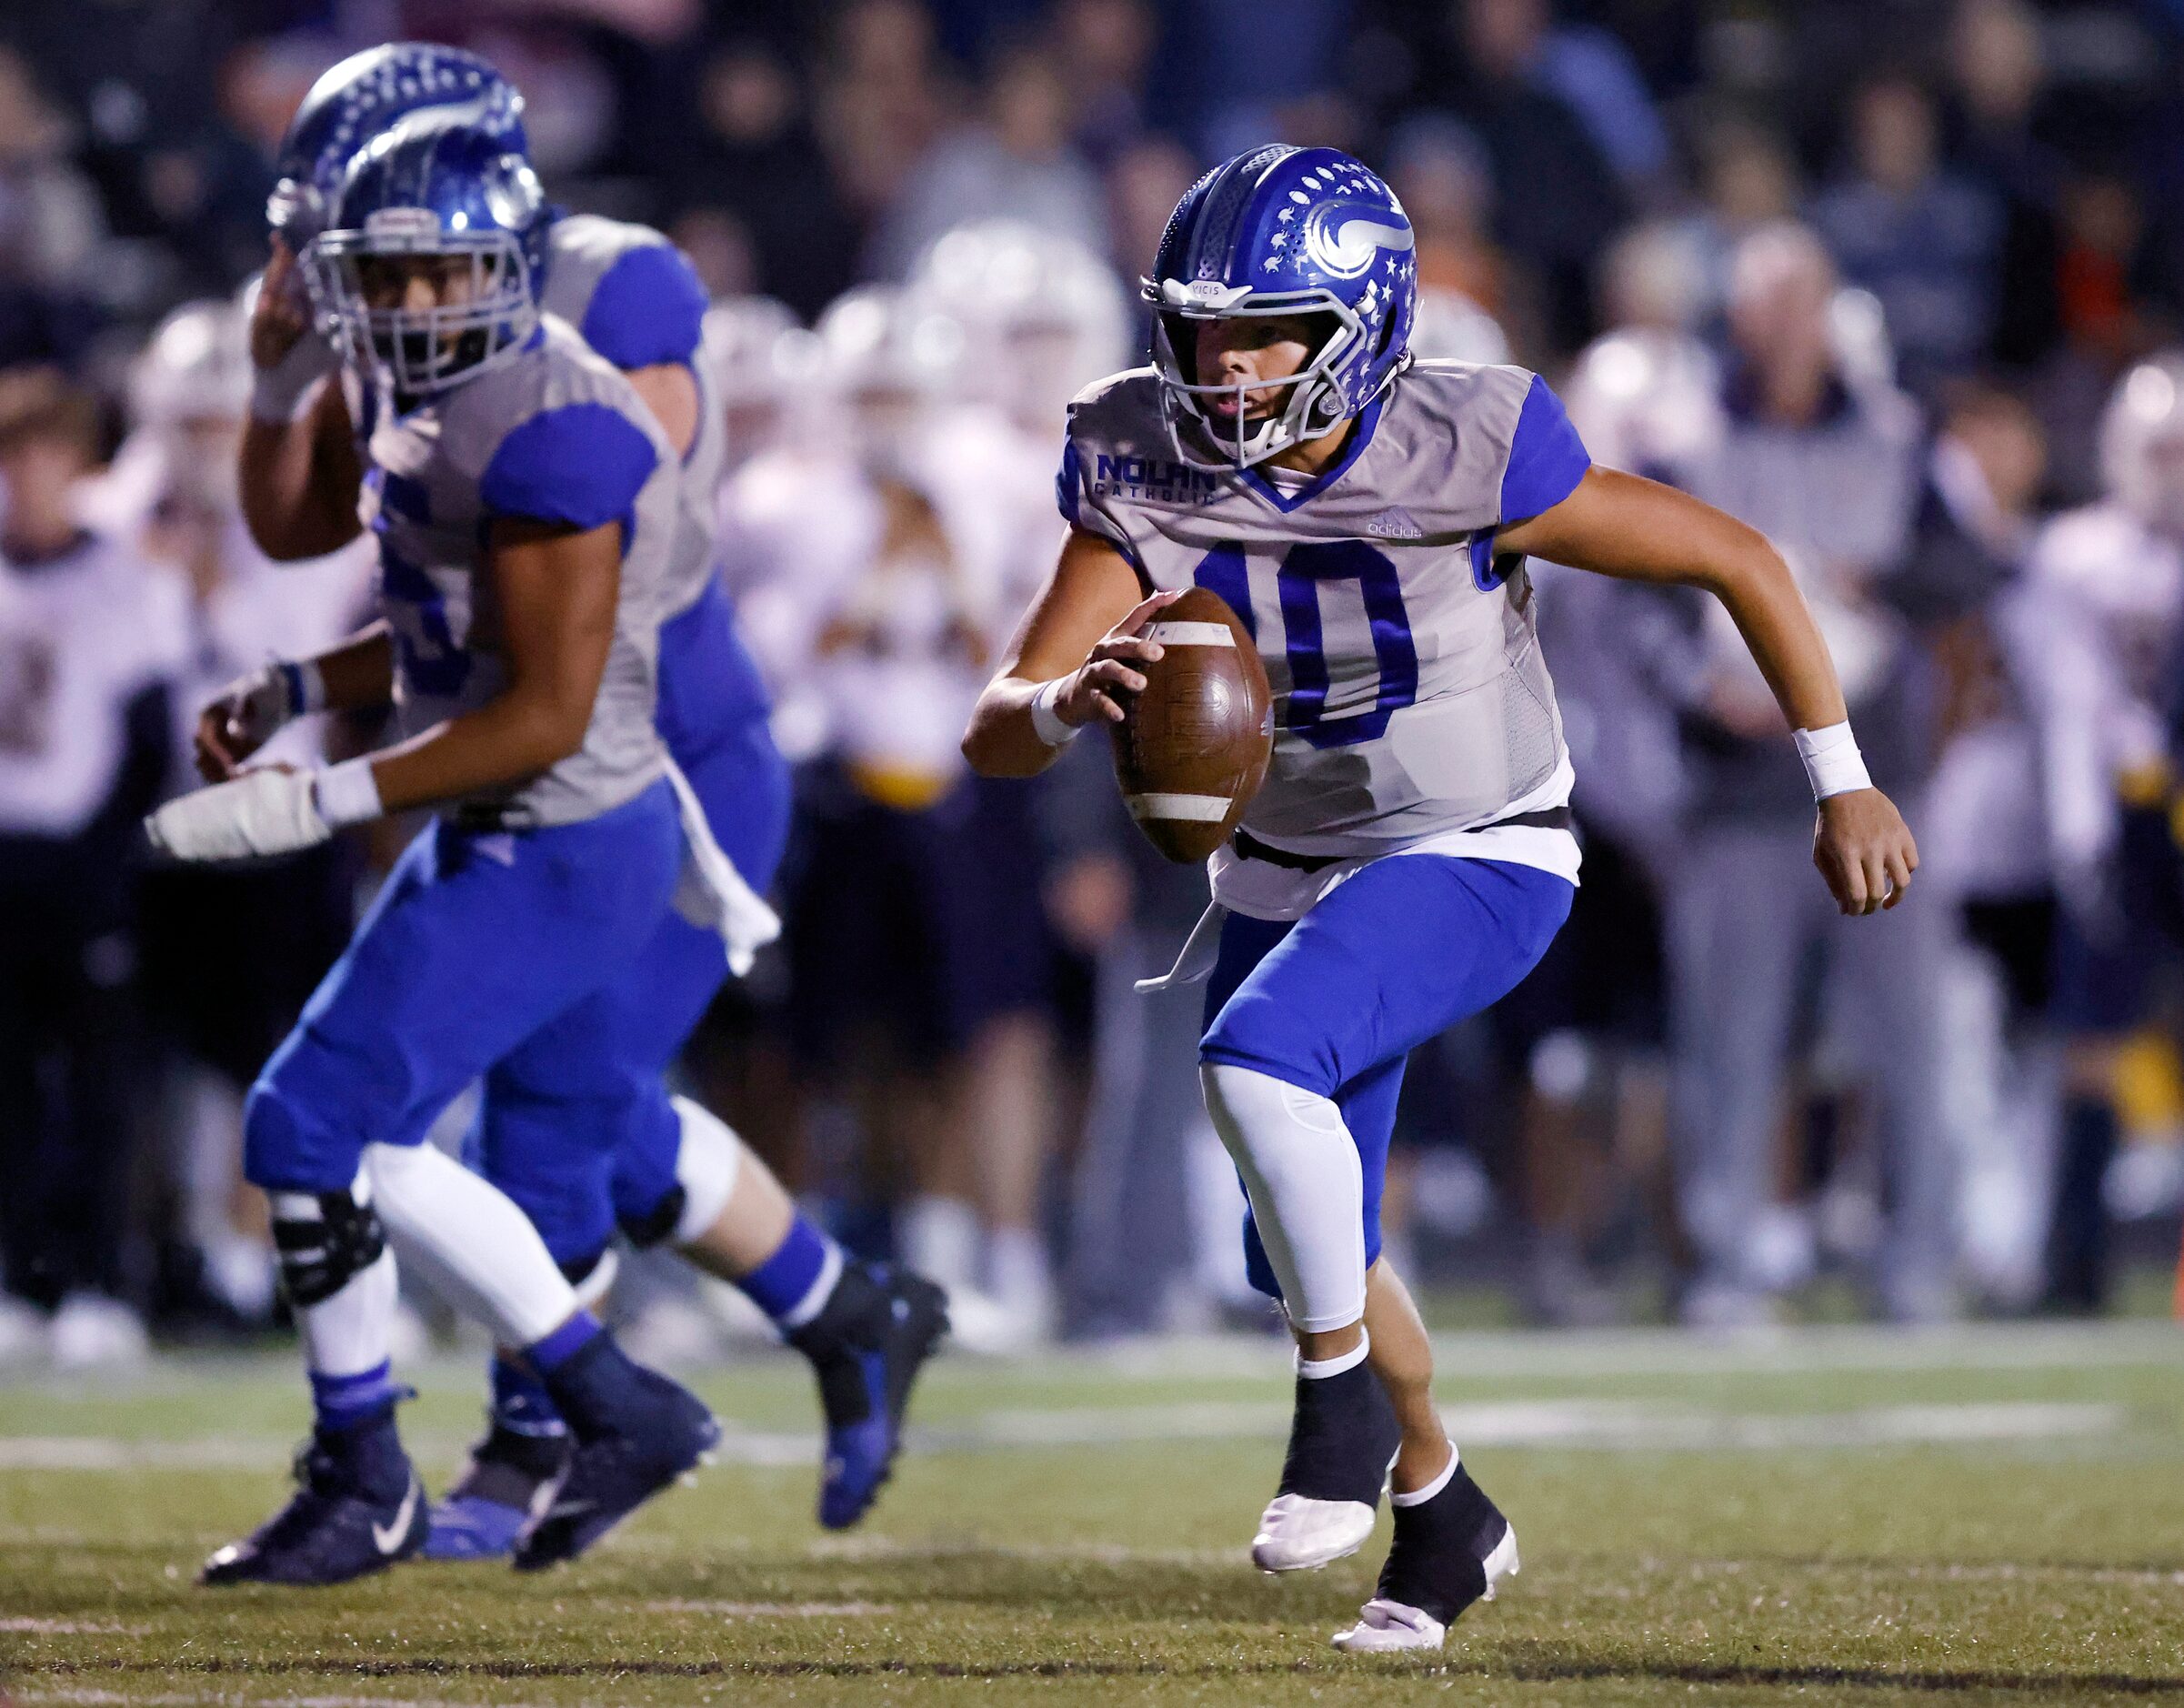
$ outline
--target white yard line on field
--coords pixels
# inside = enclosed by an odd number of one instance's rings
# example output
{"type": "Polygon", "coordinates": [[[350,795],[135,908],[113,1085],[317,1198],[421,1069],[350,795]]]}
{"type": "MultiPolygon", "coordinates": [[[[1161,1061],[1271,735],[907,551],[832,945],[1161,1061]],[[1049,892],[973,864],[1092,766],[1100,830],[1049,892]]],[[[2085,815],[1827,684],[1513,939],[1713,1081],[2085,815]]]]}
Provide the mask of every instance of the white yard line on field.
{"type": "Polygon", "coordinates": [[[770,1603],[670,1599],[647,1602],[644,1605],[647,1612],[699,1613],[731,1620],[778,1618],[821,1619],[832,1617],[857,1618],[893,1615],[899,1610],[895,1604],[858,1602],[770,1603]]]}
{"type": "MultiPolygon", "coordinates": [[[[1687,1408],[1638,1401],[1555,1401],[1483,1403],[1445,1410],[1451,1434],[1462,1444],[1618,1452],[1779,1451],[2086,1438],[2116,1434],[2129,1420],[2127,1408],[2107,1403],[1976,1402],[1886,1406],[1838,1412],[1765,1413],[1687,1408]]],[[[927,1452],[982,1452],[1015,1449],[1090,1448],[1162,1442],[1280,1439],[1287,1428],[1287,1408],[1277,1402],[1237,1402],[1116,1407],[995,1410],[960,1422],[910,1430],[911,1449],[927,1452]]],[[[91,1436],[0,1436],[0,1471],[121,1472],[142,1470],[256,1471],[278,1464],[288,1450],[287,1442],[220,1436],[148,1443],[91,1436]]],[[[816,1434],[729,1429],[724,1432],[717,1456],[726,1462],[770,1467],[811,1464],[817,1446],[816,1434]]]]}

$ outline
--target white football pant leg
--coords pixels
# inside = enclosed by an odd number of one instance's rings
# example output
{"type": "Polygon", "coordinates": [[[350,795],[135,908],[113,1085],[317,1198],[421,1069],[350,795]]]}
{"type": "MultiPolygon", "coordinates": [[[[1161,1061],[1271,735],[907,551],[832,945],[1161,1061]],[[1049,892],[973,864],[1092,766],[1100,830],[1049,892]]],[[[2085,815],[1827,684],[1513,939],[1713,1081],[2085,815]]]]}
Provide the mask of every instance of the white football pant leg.
{"type": "Polygon", "coordinates": [[[1363,1317],[1366,1275],[1362,1174],[1358,1149],[1332,1100],[1253,1070],[1220,1062],[1200,1067],[1207,1108],[1245,1183],[1257,1227],[1293,1326],[1310,1332],[1343,1328],[1363,1317]]]}
{"type": "Polygon", "coordinates": [[[405,1256],[458,1308],[490,1329],[499,1345],[519,1349],[530,1347],[566,1321],[579,1309],[576,1295],[526,1214],[496,1187],[427,1143],[400,1146],[376,1143],[366,1147],[365,1159],[382,1222],[405,1256]]]}

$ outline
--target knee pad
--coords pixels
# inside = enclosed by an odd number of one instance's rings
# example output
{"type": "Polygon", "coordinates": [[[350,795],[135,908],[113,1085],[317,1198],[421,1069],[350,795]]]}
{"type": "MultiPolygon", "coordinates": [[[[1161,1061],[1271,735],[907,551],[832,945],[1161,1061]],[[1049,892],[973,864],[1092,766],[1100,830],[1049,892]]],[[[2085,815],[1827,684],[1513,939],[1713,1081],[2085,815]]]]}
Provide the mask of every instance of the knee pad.
{"type": "Polygon", "coordinates": [[[348,1191],[317,1194],[285,1192],[271,1193],[272,1227],[283,1287],[293,1308],[307,1309],[334,1296],[354,1277],[378,1261],[386,1249],[385,1231],[368,1199],[368,1186],[348,1191]]]}
{"type": "Polygon", "coordinates": [[[676,1215],[670,1230],[675,1243],[686,1245],[716,1223],[733,1198],[744,1147],[736,1133],[710,1111],[686,1097],[671,1100],[680,1128],[676,1163],[676,1189],[669,1196],[676,1203],[676,1215]]]}

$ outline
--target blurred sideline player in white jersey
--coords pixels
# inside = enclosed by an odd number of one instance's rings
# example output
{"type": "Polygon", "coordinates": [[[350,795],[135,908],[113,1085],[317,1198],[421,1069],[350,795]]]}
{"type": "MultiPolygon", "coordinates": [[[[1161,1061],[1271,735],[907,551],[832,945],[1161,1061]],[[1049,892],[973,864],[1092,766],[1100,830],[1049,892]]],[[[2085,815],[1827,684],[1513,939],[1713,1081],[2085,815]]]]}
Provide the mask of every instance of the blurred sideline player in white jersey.
{"type": "Polygon", "coordinates": [[[1521,368],[1411,363],[1414,233],[1386,184],[1340,152],[1271,146],[1235,157],[1202,178],[1179,204],[1143,288],[1157,316],[1154,364],[1091,387],[1073,406],[1057,494],[1071,528],[1057,567],[973,718],[964,749],[982,773],[1033,776],[1084,726],[1115,720],[1163,648],[1161,606],[1194,583],[1217,590],[1252,629],[1274,689],[1277,738],[1266,783],[1210,867],[1216,905],[1177,970],[1212,975],[1200,1052],[1206,1099],[1250,1197],[1247,1243],[1256,1284],[1281,1300],[1299,1345],[1295,1420],[1281,1482],[1252,1547],[1263,1570],[1308,1569],[1357,1551],[1369,1534],[1384,1477],[1394,1490],[1396,1535],[1374,1598],[1337,1643],[1348,1651],[1439,1647],[1448,1623],[1518,1565],[1514,1532],[1458,1459],[1431,1398],[1431,1348],[1407,1291],[1378,1251],[1377,1201],[1403,1064],[1411,1047],[1502,997],[1536,963],[1568,911],[1578,865],[1568,814],[1571,773],[1533,623],[1527,555],[1620,577],[1705,587],[1732,609],[1798,737],[1819,802],[1813,858],[1843,911],[1870,914],[1903,898],[1918,857],[1898,813],[1866,779],[1827,649],[1784,564],[1758,534],[1675,490],[1592,466],[1551,389],[1521,368]]]}
{"type": "MultiPolygon", "coordinates": [[[[257,1193],[244,1201],[239,1176],[242,1094],[346,939],[352,920],[353,849],[332,842],[284,861],[235,871],[180,864],[154,868],[144,879],[143,978],[150,1019],[184,1058],[169,1086],[183,1232],[200,1256],[203,1284],[214,1300],[246,1321],[269,1314],[276,1266],[257,1193]],[[248,956],[223,952],[238,936],[257,948],[248,956]]],[[[239,300],[206,299],[175,308],[156,329],[129,373],[130,431],[88,503],[111,528],[172,569],[186,591],[189,653],[173,698],[176,738],[168,792],[183,792],[199,780],[187,760],[197,711],[228,682],[274,658],[315,656],[356,629],[369,614],[374,554],[361,539],[320,560],[276,566],[252,541],[241,514],[236,459],[252,382],[245,321],[255,286],[239,300]]],[[[325,729],[299,722],[261,749],[261,761],[310,766],[328,759],[325,729]]]]}
{"type": "Polygon", "coordinates": [[[133,1362],[145,1354],[145,1329],[125,1296],[123,1235],[140,1098],[136,970],[139,865],[134,825],[164,791],[171,749],[170,688],[185,668],[189,638],[180,580],[148,561],[127,535],[86,528],[80,518],[81,483],[98,450],[96,403],[52,368],[23,368],[0,377],[0,1247],[6,1260],[6,1293],[0,1293],[0,1359],[45,1350],[63,1368],[133,1362]]]}
{"type": "MultiPolygon", "coordinates": [[[[727,421],[703,344],[705,296],[689,262],[656,231],[547,208],[542,226],[541,304],[627,377],[679,459],[676,511],[662,614],[656,724],[747,903],[742,952],[774,923],[756,897],[770,886],[787,837],[788,778],[770,735],[766,691],[738,635],[715,549],[716,497],[728,458],[727,421]]],[[[926,1283],[849,1264],[736,1134],[695,1101],[656,1094],[628,1102],[611,1183],[616,1226],[637,1245],[668,1242],[703,1270],[738,1287],[814,1364],[828,1431],[819,1515],[832,1528],[857,1522],[889,1474],[911,1380],[940,1332],[940,1301],[926,1283]]],[[[356,55],[323,76],[293,119],[270,211],[284,246],[308,239],[357,150],[415,114],[473,120],[518,160],[526,157],[520,95],[485,61],[457,49],[402,43],[356,55]]],[[[542,1488],[566,1466],[570,1442],[547,1393],[515,1360],[496,1363],[491,1428],[454,1492],[434,1509],[429,1556],[472,1559],[507,1552],[542,1488]]],[[[613,1052],[639,1082],[652,1083],[669,1068],[727,974],[714,932],[678,915],[665,921],[628,980],[613,1052]]],[[[595,1219],[548,1212],[568,1189],[555,1145],[537,1141],[486,1150],[480,1164],[538,1220],[551,1255],[594,1296],[611,1285],[614,1261],[595,1219]]],[[[596,1118],[566,1092],[537,1099],[545,1121],[577,1126],[596,1118]]],[[[324,363],[325,348],[302,339],[290,360],[324,363]]]]}
{"type": "Polygon", "coordinates": [[[808,1071],[845,1070],[880,1176],[906,1181],[894,1204],[904,1261],[948,1286],[955,1332],[967,1344],[996,1351],[1044,1331],[1044,1262],[1036,1267],[1036,1297],[1005,1311],[987,1296],[982,1233],[1037,1239],[1030,1215],[1037,1182],[996,1162],[987,1136],[1013,1112],[993,1110],[992,1080],[968,1070],[975,1048],[1010,1005],[1034,933],[992,909],[987,832],[957,738],[993,657],[996,613],[1011,552],[1020,548],[1023,505],[1010,503],[1007,472],[1027,463],[1007,423],[990,407],[957,395],[964,327],[891,286],[855,288],[829,307],[816,329],[823,377],[798,408],[827,411],[824,427],[805,419],[732,479],[723,508],[724,547],[756,651],[784,702],[777,726],[802,759],[803,852],[787,900],[791,1040],[808,1071]]]}
{"type": "Polygon", "coordinates": [[[2184,353],[2169,351],[2131,368],[2119,383],[2103,417],[2099,442],[2105,497],[2050,520],[2033,545],[2023,588],[2006,609],[2010,658],[2035,729],[2055,883],[2063,918],[2056,951],[2054,1016],[2069,1040],[2047,1284],[2051,1304],[2080,1312],[2100,1309],[2109,1286],[2103,1183],[2119,1144],[2114,1081],[2117,1042],[2149,1019],[2159,977],[2178,965],[2184,938],[2166,802],[2167,719],[2174,708],[2184,617],[2184,353]]]}
{"type": "MultiPolygon", "coordinates": [[[[941,313],[963,328],[964,357],[957,366],[957,388],[967,399],[992,407],[1007,431],[980,471],[987,500],[1009,517],[989,632],[995,653],[1051,563],[1055,526],[1051,486],[1067,402],[1084,385],[1130,359],[1130,305],[1108,264],[1079,241],[1017,221],[996,219],[965,225],[939,237],[912,272],[906,296],[925,310],[941,313]]],[[[1043,1224],[1043,1188],[1057,1124],[1051,1009],[1060,947],[1051,908],[1068,910],[1083,884],[1099,885],[1101,874],[1049,860],[1037,794],[1017,782],[974,779],[977,884],[996,936],[1017,942],[1020,975],[999,989],[969,1044],[969,1114],[978,1147],[987,1245],[985,1281],[1010,1318],[1043,1331],[1054,1321],[1055,1300],[1043,1224]]]]}

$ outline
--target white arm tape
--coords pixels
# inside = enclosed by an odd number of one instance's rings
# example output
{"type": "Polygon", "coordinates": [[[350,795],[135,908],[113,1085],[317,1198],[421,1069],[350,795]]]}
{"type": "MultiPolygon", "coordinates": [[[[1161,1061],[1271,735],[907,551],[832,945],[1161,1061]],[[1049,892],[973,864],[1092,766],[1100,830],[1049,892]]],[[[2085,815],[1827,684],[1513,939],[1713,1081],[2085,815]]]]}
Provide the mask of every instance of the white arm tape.
{"type": "Polygon", "coordinates": [[[1068,678],[1052,678],[1040,685],[1031,700],[1030,708],[1034,731],[1044,745],[1058,749],[1075,738],[1079,728],[1066,722],[1058,714],[1057,705],[1068,678]]]}
{"type": "Polygon", "coordinates": [[[316,774],[314,793],[318,812],[330,830],[383,817],[384,809],[368,757],[359,757],[327,768],[316,774]]]}
{"type": "Polygon", "coordinates": [[[1808,774],[1817,802],[1834,795],[1872,788],[1872,783],[1848,719],[1817,730],[1798,729],[1792,736],[1808,774]]]}

